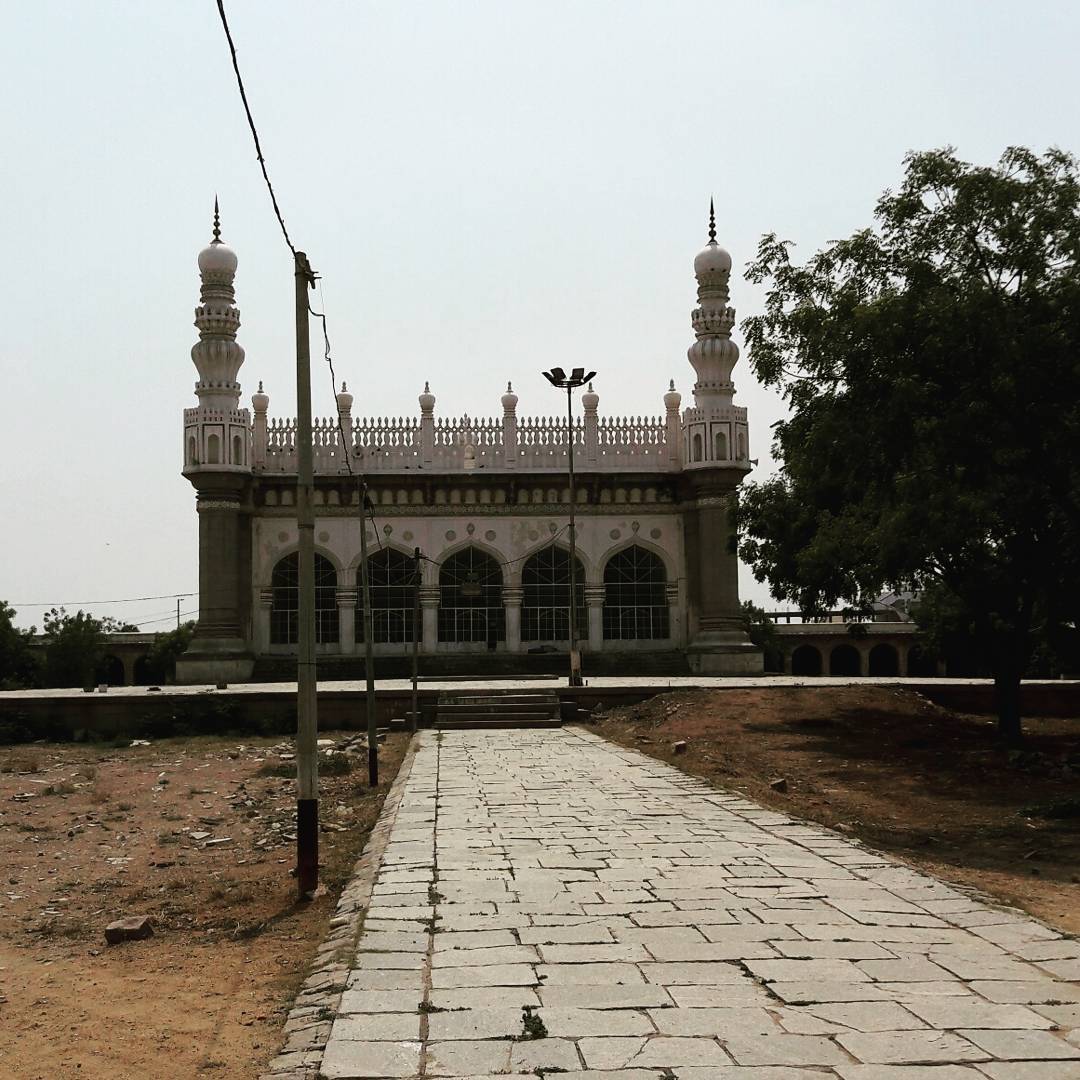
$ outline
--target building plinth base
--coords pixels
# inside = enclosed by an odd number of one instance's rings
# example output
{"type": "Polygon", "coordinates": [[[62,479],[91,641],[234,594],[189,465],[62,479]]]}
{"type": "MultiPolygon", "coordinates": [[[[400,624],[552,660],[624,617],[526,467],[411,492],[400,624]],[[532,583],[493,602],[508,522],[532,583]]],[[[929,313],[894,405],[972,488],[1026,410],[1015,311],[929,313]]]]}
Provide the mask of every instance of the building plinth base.
{"type": "Polygon", "coordinates": [[[687,661],[692,673],[702,675],[723,675],[739,676],[764,674],[764,652],[749,641],[744,633],[713,632],[699,634],[686,648],[687,661]]]}
{"type": "Polygon", "coordinates": [[[246,648],[242,639],[200,639],[196,638],[186,652],[176,659],[176,682],[183,685],[229,683],[250,681],[255,665],[255,658],[246,648]]]}

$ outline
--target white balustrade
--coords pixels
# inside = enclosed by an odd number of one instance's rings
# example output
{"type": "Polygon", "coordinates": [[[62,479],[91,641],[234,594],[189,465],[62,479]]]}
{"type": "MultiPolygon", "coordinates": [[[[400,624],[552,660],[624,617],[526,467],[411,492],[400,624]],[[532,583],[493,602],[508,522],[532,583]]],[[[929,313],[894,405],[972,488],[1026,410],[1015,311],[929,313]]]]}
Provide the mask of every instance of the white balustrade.
{"type": "MultiPolygon", "coordinates": [[[[503,469],[508,457],[504,443],[505,426],[502,418],[474,418],[436,417],[426,429],[419,418],[358,418],[351,421],[350,459],[354,473],[391,472],[419,469],[436,472],[503,469]]],[[[581,469],[630,470],[670,468],[667,426],[663,417],[593,417],[591,424],[576,417],[572,427],[576,465],[581,469]]],[[[511,467],[524,470],[562,472],[567,468],[567,419],[549,416],[520,418],[516,423],[516,445],[511,448],[511,467]]],[[[312,432],[315,472],[325,475],[347,472],[338,417],[314,418],[312,432]]],[[[296,420],[279,418],[266,420],[266,472],[289,473],[296,472],[296,420]]]]}

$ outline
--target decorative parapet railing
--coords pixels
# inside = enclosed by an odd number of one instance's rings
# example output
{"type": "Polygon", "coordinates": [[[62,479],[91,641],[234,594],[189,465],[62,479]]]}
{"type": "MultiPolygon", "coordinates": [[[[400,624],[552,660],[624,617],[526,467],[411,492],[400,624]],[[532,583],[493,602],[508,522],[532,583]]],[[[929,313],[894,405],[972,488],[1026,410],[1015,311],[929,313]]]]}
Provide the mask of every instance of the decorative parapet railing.
{"type": "MultiPolygon", "coordinates": [[[[351,464],[355,472],[391,472],[422,469],[433,471],[521,470],[563,472],[567,469],[567,420],[553,417],[518,418],[511,414],[500,419],[446,418],[366,418],[336,417],[314,419],[312,429],[315,473],[331,474],[348,472],[341,444],[342,431],[351,437],[351,464]]],[[[667,470],[680,468],[679,427],[662,417],[597,417],[595,412],[573,421],[575,465],[582,471],[598,468],[606,471],[667,470]]],[[[296,473],[296,419],[260,419],[257,413],[251,432],[255,467],[270,473],[296,473]]]]}

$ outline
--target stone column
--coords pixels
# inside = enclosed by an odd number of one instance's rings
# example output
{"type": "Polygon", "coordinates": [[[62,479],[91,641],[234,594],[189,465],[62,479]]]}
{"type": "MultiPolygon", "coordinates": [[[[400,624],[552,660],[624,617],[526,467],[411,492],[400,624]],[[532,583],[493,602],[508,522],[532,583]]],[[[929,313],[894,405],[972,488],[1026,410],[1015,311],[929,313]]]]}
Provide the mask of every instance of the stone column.
{"type": "Polygon", "coordinates": [[[502,590],[502,597],[505,610],[505,648],[508,653],[519,653],[523,651],[521,639],[521,608],[523,597],[523,589],[518,586],[504,586],[502,590]]]}
{"type": "Polygon", "coordinates": [[[210,682],[246,680],[251,674],[255,661],[249,644],[251,573],[251,535],[250,512],[244,504],[249,480],[241,473],[207,473],[190,477],[197,486],[197,507],[199,522],[199,618],[191,645],[176,664],[178,682],[210,682]]]}
{"type": "Polygon", "coordinates": [[[588,632],[588,648],[590,652],[597,653],[603,651],[604,642],[603,635],[603,607],[606,591],[603,584],[585,584],[584,589],[584,597],[587,610],[588,632]]]}
{"type": "Polygon", "coordinates": [[[346,586],[338,588],[336,595],[339,619],[339,647],[342,655],[352,655],[356,650],[357,596],[357,589],[346,586]]]}
{"type": "Polygon", "coordinates": [[[684,631],[681,608],[679,602],[679,591],[678,582],[667,582],[665,587],[666,597],[669,609],[669,627],[670,639],[674,645],[681,645],[684,638],[684,631]]]}
{"type": "Polygon", "coordinates": [[[420,595],[422,622],[422,652],[429,654],[435,653],[438,641],[438,632],[439,590],[437,586],[421,586],[420,595]]]}
{"type": "Polygon", "coordinates": [[[273,597],[272,589],[268,586],[261,589],[257,606],[254,616],[253,638],[257,654],[264,655],[268,653],[270,645],[270,625],[273,597]]]}
{"type": "Polygon", "coordinates": [[[690,638],[687,653],[692,670],[700,674],[760,674],[763,670],[763,653],[748,640],[740,616],[737,557],[731,549],[732,530],[730,508],[735,488],[743,472],[729,469],[693,470],[684,474],[686,483],[684,529],[687,569],[687,601],[690,638]]]}

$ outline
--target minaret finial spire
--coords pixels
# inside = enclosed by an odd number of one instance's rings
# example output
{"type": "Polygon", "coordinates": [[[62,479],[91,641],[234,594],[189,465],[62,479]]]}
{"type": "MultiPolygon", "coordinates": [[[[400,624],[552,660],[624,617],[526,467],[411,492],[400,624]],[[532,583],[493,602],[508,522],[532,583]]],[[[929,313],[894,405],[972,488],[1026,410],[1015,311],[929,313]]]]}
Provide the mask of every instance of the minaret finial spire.
{"type": "Polygon", "coordinates": [[[708,235],[710,243],[716,243],[715,213],[714,208],[714,200],[710,196],[709,229],[708,235]]]}
{"type": "Polygon", "coordinates": [[[218,198],[215,193],[214,212],[213,237],[213,242],[220,243],[220,222],[218,198]]]}

